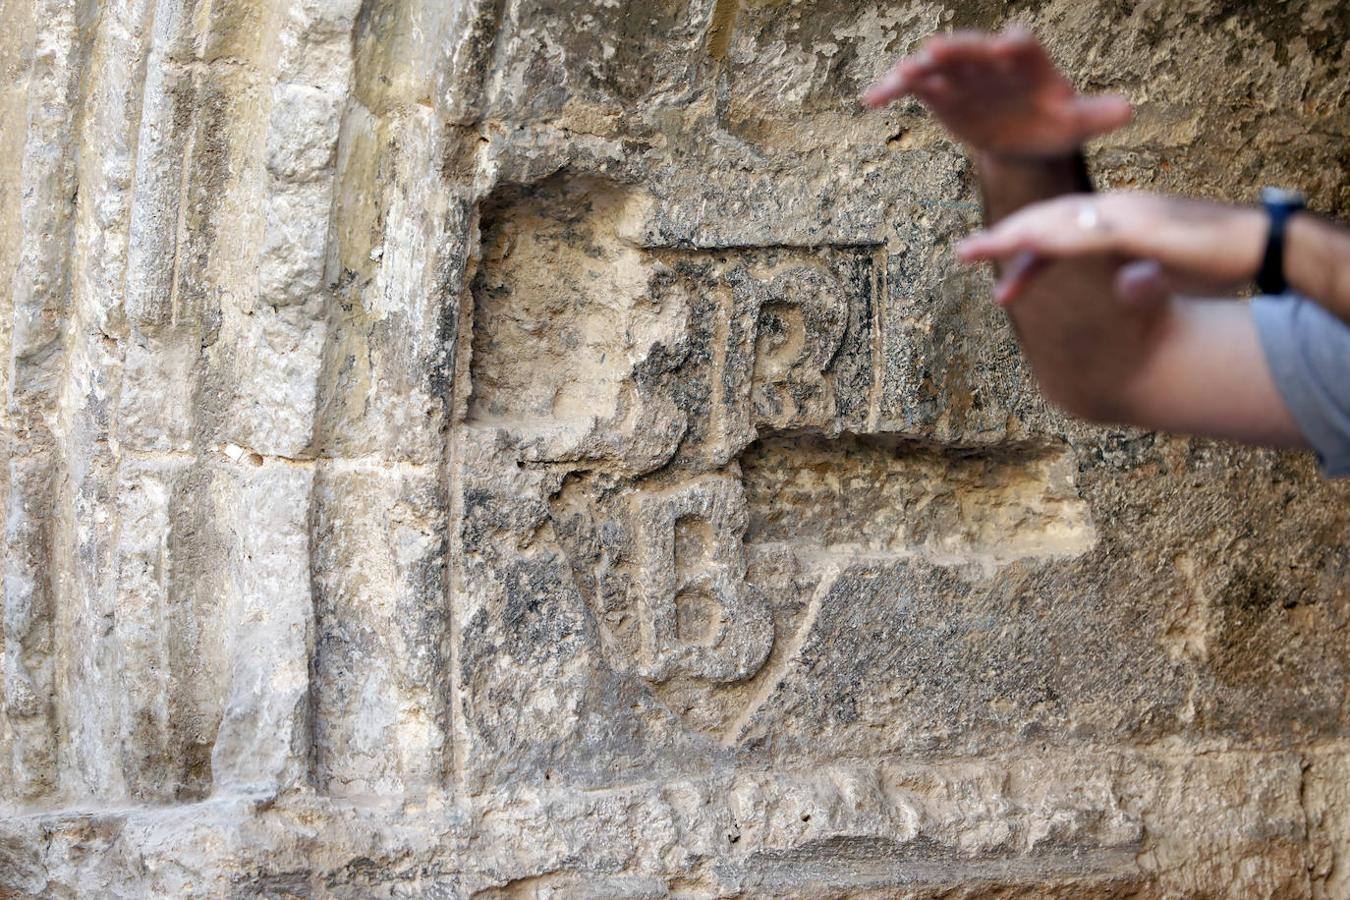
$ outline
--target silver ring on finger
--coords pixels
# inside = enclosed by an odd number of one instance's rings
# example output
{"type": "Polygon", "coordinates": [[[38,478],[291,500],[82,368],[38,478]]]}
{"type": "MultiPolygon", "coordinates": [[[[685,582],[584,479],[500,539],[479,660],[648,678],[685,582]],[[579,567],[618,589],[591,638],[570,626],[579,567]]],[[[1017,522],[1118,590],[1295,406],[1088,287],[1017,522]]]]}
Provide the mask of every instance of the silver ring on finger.
{"type": "Polygon", "coordinates": [[[1101,217],[1096,205],[1093,201],[1084,201],[1079,209],[1076,218],[1076,224],[1081,230],[1090,232],[1098,230],[1102,227],[1101,217]]]}

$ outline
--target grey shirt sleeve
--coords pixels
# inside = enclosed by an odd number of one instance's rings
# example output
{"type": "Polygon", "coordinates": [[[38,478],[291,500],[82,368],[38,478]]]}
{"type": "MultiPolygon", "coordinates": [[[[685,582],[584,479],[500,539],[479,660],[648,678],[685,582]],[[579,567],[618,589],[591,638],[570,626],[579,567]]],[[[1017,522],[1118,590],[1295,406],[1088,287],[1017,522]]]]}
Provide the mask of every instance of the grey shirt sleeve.
{"type": "Polygon", "coordinates": [[[1293,418],[1316,453],[1325,474],[1330,477],[1350,476],[1350,326],[1309,300],[1295,296],[1255,298],[1251,305],[1253,318],[1274,382],[1293,418]]]}

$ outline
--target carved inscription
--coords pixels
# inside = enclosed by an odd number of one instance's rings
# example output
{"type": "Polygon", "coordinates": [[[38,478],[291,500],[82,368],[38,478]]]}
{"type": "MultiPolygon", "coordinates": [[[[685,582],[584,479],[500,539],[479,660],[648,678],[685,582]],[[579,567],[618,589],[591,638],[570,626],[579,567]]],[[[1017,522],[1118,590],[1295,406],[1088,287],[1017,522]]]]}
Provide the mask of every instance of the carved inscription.
{"type": "Polygon", "coordinates": [[[832,399],[822,376],[843,342],[847,323],[847,295],[836,277],[817,268],[795,267],[775,277],[766,287],[766,297],[759,310],[754,357],[753,402],[756,420],[782,428],[799,419],[818,419],[833,414],[833,409],[820,409],[832,399]]]}
{"type": "Polygon", "coordinates": [[[865,429],[872,389],[871,315],[876,263],[866,248],[832,248],[824,253],[824,259],[791,265],[758,282],[750,402],[750,417],[761,434],[768,430],[814,428],[829,432],[865,429]]]}
{"type": "MultiPolygon", "coordinates": [[[[822,247],[818,248],[764,248],[678,265],[692,309],[714,296],[721,302],[709,312],[708,357],[713,363],[709,455],[714,464],[723,464],[756,437],[782,430],[812,430],[831,435],[847,431],[866,431],[872,418],[875,385],[873,311],[880,265],[870,247],[822,247]]],[[[699,337],[700,319],[692,318],[691,335],[699,337]]]]}
{"type": "Polygon", "coordinates": [[[527,455],[532,462],[594,461],[638,477],[675,459],[692,473],[720,469],[755,438],[776,430],[864,431],[873,415],[875,384],[874,298],[881,284],[882,256],[871,246],[768,247],[713,250],[638,247],[626,237],[629,221],[647,205],[641,191],[590,179],[553,179],[532,187],[505,189],[483,206],[483,255],[472,285],[474,307],[468,423],[502,428],[530,443],[527,455]]]}
{"type": "Polygon", "coordinates": [[[612,669],[640,679],[655,699],[692,729],[732,741],[774,686],[801,647],[801,638],[838,566],[803,565],[787,546],[746,543],[755,517],[739,469],[735,468],[653,484],[628,485],[608,474],[572,475],[550,499],[551,534],[571,563],[574,584],[594,613],[598,636],[612,669]]]}
{"type": "Polygon", "coordinates": [[[550,528],[513,539],[527,556],[540,536],[566,554],[576,590],[590,606],[608,663],[697,731],[736,734],[796,653],[812,602],[828,580],[814,567],[799,565],[790,552],[764,552],[744,545],[750,517],[738,459],[755,440],[784,432],[830,435],[866,431],[876,416],[875,300],[883,281],[884,257],[871,245],[708,248],[640,245],[631,226],[649,202],[642,190],[597,179],[560,177],[503,190],[483,206],[482,258],[473,283],[474,317],[466,427],[493,433],[491,443],[556,486],[549,496],[550,528]]]}
{"type": "Polygon", "coordinates": [[[738,479],[714,474],[656,495],[640,495],[635,499],[636,544],[639,555],[638,596],[643,677],[660,683],[679,673],[718,682],[736,682],[753,676],[767,659],[773,642],[773,625],[766,605],[745,579],[746,569],[741,541],[747,524],[744,492],[738,479]]]}

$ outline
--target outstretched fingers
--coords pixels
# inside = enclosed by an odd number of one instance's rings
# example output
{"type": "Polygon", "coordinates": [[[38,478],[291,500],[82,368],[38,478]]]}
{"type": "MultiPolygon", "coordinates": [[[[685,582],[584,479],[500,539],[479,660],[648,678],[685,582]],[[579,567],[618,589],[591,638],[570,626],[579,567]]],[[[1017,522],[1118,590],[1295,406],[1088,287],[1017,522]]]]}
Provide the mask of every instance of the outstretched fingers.
{"type": "MultiPolygon", "coordinates": [[[[995,301],[1006,307],[1023,293],[1037,274],[1051,261],[1056,259],[1122,252],[1120,234],[1103,216],[1103,197],[1070,195],[1024,208],[988,230],[971,235],[957,245],[957,256],[964,262],[999,261],[1004,271],[995,292],[995,301]]],[[[1141,277],[1132,282],[1134,293],[1142,295],[1153,287],[1141,277]]]]}
{"type": "Polygon", "coordinates": [[[1051,257],[1077,256],[1117,250],[1117,232],[1103,216],[1101,198],[1088,195],[1080,196],[1070,195],[1024,208],[988,230],[971,235],[957,246],[958,256],[966,263],[1007,259],[1018,252],[1028,251],[1051,257]]]}
{"type": "Polygon", "coordinates": [[[1130,122],[1133,114],[1131,104],[1123,95],[1109,94],[1078,98],[1075,105],[1075,111],[1079,126],[1085,137],[1097,136],[1117,130],[1130,122]]]}
{"type": "Polygon", "coordinates": [[[1017,253],[1031,251],[1039,252],[1044,250],[1044,241],[1035,224],[1024,220],[1019,222],[1006,221],[995,228],[971,234],[957,244],[956,251],[958,257],[963,263],[991,262],[1010,259],[1017,253]]]}
{"type": "Polygon", "coordinates": [[[883,78],[872,85],[864,92],[862,99],[865,106],[874,109],[882,107],[907,93],[907,80],[903,70],[904,62],[893,67],[883,78]]]}
{"type": "MultiPolygon", "coordinates": [[[[954,81],[971,81],[1004,71],[1009,64],[1006,54],[1000,53],[996,40],[979,32],[966,31],[933,36],[914,54],[900,61],[880,80],[867,89],[861,98],[868,108],[880,108],[905,95],[915,94],[923,98],[923,89],[933,76],[943,76],[948,86],[954,81]]],[[[938,94],[948,93],[939,87],[938,94]]]]}
{"type": "Polygon", "coordinates": [[[1212,299],[1221,298],[1232,298],[1240,295],[1245,285],[1240,282],[1228,282],[1197,274],[1191,271],[1169,267],[1156,260],[1142,259],[1126,265],[1117,274],[1116,288],[1119,297],[1131,305],[1138,305],[1149,298],[1177,296],[1212,299]]]}
{"type": "Polygon", "coordinates": [[[897,99],[913,92],[916,84],[929,73],[929,61],[922,56],[904,58],[898,63],[880,80],[867,89],[862,98],[864,105],[874,109],[883,107],[897,99]]]}
{"type": "MultiPolygon", "coordinates": [[[[1141,312],[1151,310],[1165,303],[1174,296],[1185,291],[1179,290],[1176,278],[1157,262],[1152,260],[1134,260],[1125,263],[1117,270],[1113,280],[1113,298],[1125,308],[1141,312]]],[[[1049,258],[1023,250],[1006,263],[1001,277],[995,289],[994,300],[999,306],[1007,308],[1024,295],[1031,285],[1050,263],[1049,258]]]]}

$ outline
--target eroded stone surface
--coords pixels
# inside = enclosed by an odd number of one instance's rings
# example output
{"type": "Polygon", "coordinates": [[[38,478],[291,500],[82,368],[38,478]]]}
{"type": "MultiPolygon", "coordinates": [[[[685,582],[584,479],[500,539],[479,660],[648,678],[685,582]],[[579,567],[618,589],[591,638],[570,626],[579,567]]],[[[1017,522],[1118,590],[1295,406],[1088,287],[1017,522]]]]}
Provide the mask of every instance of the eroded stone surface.
{"type": "Polygon", "coordinates": [[[842,897],[1341,897],[1349,890],[1347,488],[1318,481],[1308,458],[1076,425],[1043,404],[980,274],[956,266],[949,245],[979,219],[964,157],[913,103],[864,115],[854,97],[888,62],[936,30],[1030,21],[1081,85],[1132,95],[1137,122],[1091,152],[1105,183],[1248,199],[1257,183],[1298,184],[1329,214],[1350,213],[1345,154],[1348,18],[1336,0],[1293,3],[694,2],[13,0],[0,10],[0,382],[5,388],[3,703],[0,718],[0,894],[25,896],[842,897]]]}

